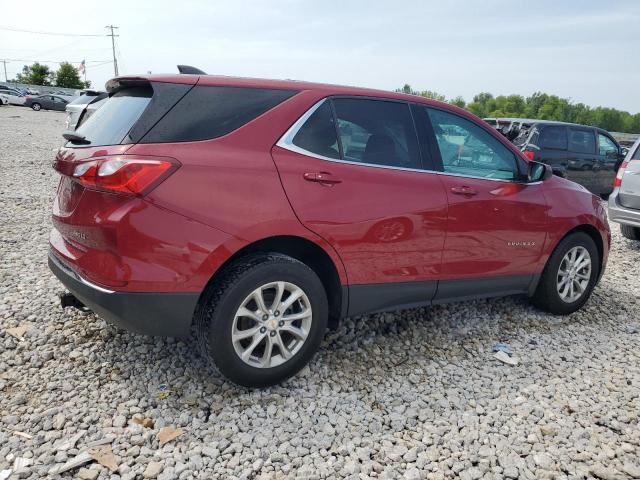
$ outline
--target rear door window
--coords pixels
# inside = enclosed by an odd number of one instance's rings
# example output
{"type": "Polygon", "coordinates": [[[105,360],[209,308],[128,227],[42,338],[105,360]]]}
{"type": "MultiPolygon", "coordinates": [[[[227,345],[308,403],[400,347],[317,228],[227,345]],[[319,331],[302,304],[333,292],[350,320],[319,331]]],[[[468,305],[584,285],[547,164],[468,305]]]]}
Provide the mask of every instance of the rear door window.
{"type": "Polygon", "coordinates": [[[120,144],[134,124],[140,117],[152,98],[152,89],[147,87],[135,87],[120,91],[111,96],[108,101],[78,128],[75,133],[85,137],[90,146],[98,146],[120,144]]]}
{"type": "Polygon", "coordinates": [[[343,159],[347,161],[375,165],[417,169],[421,169],[420,150],[408,103],[367,99],[341,98],[334,98],[333,102],[337,123],[339,137],[343,159]]]}
{"type": "Polygon", "coordinates": [[[538,141],[538,146],[542,148],[563,150],[567,150],[567,132],[565,126],[544,126],[539,134],[538,141]]]}
{"type": "Polygon", "coordinates": [[[569,137],[569,150],[573,152],[590,154],[595,153],[595,143],[594,132],[589,129],[582,129],[571,127],[569,137]]]}

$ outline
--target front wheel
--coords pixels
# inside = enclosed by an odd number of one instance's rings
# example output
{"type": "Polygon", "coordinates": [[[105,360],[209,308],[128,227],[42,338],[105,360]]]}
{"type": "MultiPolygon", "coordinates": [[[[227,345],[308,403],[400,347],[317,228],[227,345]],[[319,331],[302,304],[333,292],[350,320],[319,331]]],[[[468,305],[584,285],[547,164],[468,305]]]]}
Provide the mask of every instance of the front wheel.
{"type": "Polygon", "coordinates": [[[33,103],[31,106],[31,107],[34,111],[38,111],[41,110],[41,105],[38,103],[33,103]]]}
{"type": "Polygon", "coordinates": [[[594,241],[590,236],[582,232],[577,232],[569,235],[560,242],[550,257],[544,270],[532,301],[537,307],[554,314],[565,315],[575,312],[585,304],[591,294],[599,275],[599,253],[594,241]]]}
{"type": "Polygon", "coordinates": [[[621,224],[620,226],[620,230],[623,236],[628,239],[633,240],[640,241],[640,228],[638,227],[634,227],[630,225],[621,224]]]}
{"type": "Polygon", "coordinates": [[[220,278],[212,284],[204,295],[195,317],[196,333],[202,354],[217,370],[234,383],[249,387],[264,387],[276,384],[294,375],[307,364],[320,345],[327,325],[328,315],[328,301],[322,283],[314,271],[296,259],[276,253],[250,255],[241,259],[221,274],[220,278]]]}

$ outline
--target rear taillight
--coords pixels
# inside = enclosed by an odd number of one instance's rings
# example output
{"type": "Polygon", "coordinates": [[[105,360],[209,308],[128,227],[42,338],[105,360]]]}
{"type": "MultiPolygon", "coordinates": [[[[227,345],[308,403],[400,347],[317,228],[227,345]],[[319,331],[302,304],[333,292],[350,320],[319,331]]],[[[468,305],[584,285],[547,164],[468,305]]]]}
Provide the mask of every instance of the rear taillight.
{"type": "Polygon", "coordinates": [[[175,159],[154,157],[144,157],[120,155],[121,156],[105,157],[77,164],[69,174],[79,183],[88,188],[117,193],[133,195],[143,195],[159,184],[179,167],[179,163],[175,159]]]}
{"type": "Polygon", "coordinates": [[[614,188],[616,187],[620,187],[622,182],[622,178],[624,174],[624,172],[628,164],[628,160],[625,160],[620,166],[618,170],[617,174],[614,180],[614,188]]]}
{"type": "Polygon", "coordinates": [[[535,156],[535,152],[531,150],[526,150],[522,153],[530,160],[533,161],[535,156]]]}

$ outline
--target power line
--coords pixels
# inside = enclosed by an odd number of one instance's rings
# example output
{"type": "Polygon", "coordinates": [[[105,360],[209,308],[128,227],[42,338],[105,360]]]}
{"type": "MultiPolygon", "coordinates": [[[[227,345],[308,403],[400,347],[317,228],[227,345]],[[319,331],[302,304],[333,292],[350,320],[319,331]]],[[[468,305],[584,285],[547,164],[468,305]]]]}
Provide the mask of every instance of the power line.
{"type": "Polygon", "coordinates": [[[103,34],[75,34],[55,32],[49,32],[29,30],[12,28],[13,27],[0,26],[0,30],[10,31],[14,32],[35,34],[42,35],[58,36],[75,37],[103,37],[103,34]]]}
{"type": "MultiPolygon", "coordinates": [[[[50,60],[46,60],[24,59],[5,59],[0,61],[13,62],[27,62],[50,63],[79,63],[83,60],[78,61],[66,60],[58,60],[54,61],[50,60]]],[[[94,61],[87,61],[84,63],[111,63],[113,60],[96,60],[94,61]]]]}

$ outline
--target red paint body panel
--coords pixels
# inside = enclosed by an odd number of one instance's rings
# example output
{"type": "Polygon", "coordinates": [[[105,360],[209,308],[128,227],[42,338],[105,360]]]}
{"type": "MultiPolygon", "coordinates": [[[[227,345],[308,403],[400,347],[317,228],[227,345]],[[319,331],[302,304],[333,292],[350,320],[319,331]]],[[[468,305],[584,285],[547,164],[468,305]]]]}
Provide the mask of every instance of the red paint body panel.
{"type": "MultiPolygon", "coordinates": [[[[539,273],[559,240],[574,226],[593,225],[603,238],[605,263],[611,238],[600,202],[581,187],[556,177],[536,186],[450,176],[431,172],[406,171],[330,162],[294,153],[274,145],[293,123],[318,100],[330,95],[359,95],[403,100],[441,107],[481,124],[476,117],[456,107],[418,97],[373,90],[298,82],[189,75],[140,76],[154,81],[192,84],[296,89],[301,92],[224,137],[211,140],[177,143],[122,145],[108,147],[61,149],[57,160],[72,164],[105,155],[137,155],[171,157],[181,164],[175,172],[144,197],[130,197],[88,190],[64,176],[53,209],[54,228],[50,244],[58,256],[89,281],[113,290],[132,292],[200,292],[222,264],[240,249],[261,239],[284,235],[300,237],[312,241],[330,255],[343,285],[437,280],[539,273]],[[327,171],[343,180],[333,187],[303,180],[304,173],[327,171]],[[451,194],[451,187],[471,186],[479,193],[471,198],[451,194]],[[532,246],[508,246],[508,242],[532,242],[532,246]]],[[[486,129],[515,154],[524,158],[516,148],[487,125],[486,129]]]]}
{"type": "Polygon", "coordinates": [[[481,276],[514,275],[540,272],[543,262],[543,251],[547,234],[548,208],[542,184],[525,184],[441,175],[448,195],[449,209],[446,241],[443,254],[442,279],[471,278],[481,276]],[[472,196],[453,194],[452,189],[470,187],[477,193],[472,196]]]}
{"type": "Polygon", "coordinates": [[[274,146],[273,155],[288,195],[302,223],[333,245],[344,262],[350,284],[358,284],[436,280],[441,276],[441,262],[447,222],[447,200],[440,176],[434,173],[394,170],[326,161],[294,153],[274,146]],[[304,172],[328,172],[342,182],[331,186],[305,181],[304,172]]]}
{"type": "Polygon", "coordinates": [[[558,242],[565,236],[567,232],[577,227],[588,225],[596,228],[601,237],[603,246],[603,255],[602,262],[603,270],[607,263],[611,241],[610,229],[606,217],[606,208],[602,200],[578,184],[554,175],[553,177],[544,183],[544,190],[549,206],[549,223],[547,227],[548,237],[544,250],[545,260],[553,251],[558,242]]]}

